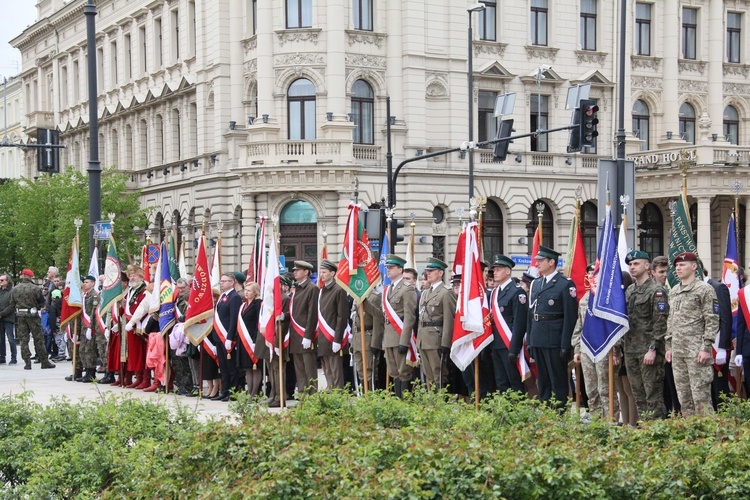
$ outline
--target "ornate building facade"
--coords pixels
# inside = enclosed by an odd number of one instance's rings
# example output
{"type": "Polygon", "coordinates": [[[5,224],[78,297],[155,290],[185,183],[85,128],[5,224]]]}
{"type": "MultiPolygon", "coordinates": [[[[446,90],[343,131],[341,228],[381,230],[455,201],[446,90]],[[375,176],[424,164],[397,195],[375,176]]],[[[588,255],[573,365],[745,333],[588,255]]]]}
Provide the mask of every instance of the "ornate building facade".
{"type": "MultiPolygon", "coordinates": [[[[0,142],[15,144],[26,143],[26,137],[23,130],[22,119],[24,112],[24,104],[21,78],[15,78],[4,80],[0,85],[0,126],[0,142]]],[[[0,147],[0,179],[9,179],[35,176],[34,172],[27,169],[24,162],[25,156],[21,150],[15,147],[0,147]]]]}
{"type": "MultiPolygon", "coordinates": [[[[472,24],[473,87],[470,95],[478,140],[492,139],[496,131],[495,97],[509,91],[518,95],[512,116],[518,134],[570,124],[566,100],[568,87],[588,83],[600,108],[598,144],[582,153],[566,154],[567,132],[514,141],[505,162],[495,163],[491,150],[473,150],[475,194],[487,197],[484,225],[485,259],[499,253],[528,256],[538,205],[542,206],[544,242],[564,251],[580,185],[586,246],[590,259],[595,253],[597,214],[597,160],[614,157],[617,114],[618,11],[613,3],[596,0],[483,1],[484,11],[467,14],[470,2],[378,0],[150,0],[102,0],[97,3],[96,59],[101,163],[130,174],[131,187],[142,189],[142,204],[153,208],[152,229],[175,223],[191,238],[204,224],[213,237],[221,224],[225,268],[245,268],[257,217],[268,214],[278,222],[286,259],[317,260],[324,233],[331,248],[339,249],[349,202],[358,183],[359,201],[370,207],[386,198],[386,128],[390,120],[394,165],[420,154],[458,146],[468,138],[467,32],[472,24]]],[[[750,96],[746,7],[715,0],[658,2],[631,2],[627,13],[625,91],[627,153],[636,163],[636,200],[628,218],[637,230],[635,245],[656,254],[666,253],[670,215],[667,204],[679,194],[681,181],[672,153],[687,149],[694,159],[687,177],[700,253],[716,275],[722,264],[728,217],[738,195],[742,229],[747,226],[745,193],[750,182],[750,96]]],[[[27,104],[24,129],[31,137],[37,127],[57,127],[66,145],[63,162],[85,171],[88,145],[88,114],[85,0],[39,0],[39,20],[11,42],[23,52],[22,82],[27,104]]],[[[417,262],[431,255],[452,260],[463,208],[468,213],[468,158],[456,153],[411,163],[400,173],[395,217],[415,221],[417,262]]],[[[742,230],[740,248],[744,251],[747,231],[742,230]]]]}

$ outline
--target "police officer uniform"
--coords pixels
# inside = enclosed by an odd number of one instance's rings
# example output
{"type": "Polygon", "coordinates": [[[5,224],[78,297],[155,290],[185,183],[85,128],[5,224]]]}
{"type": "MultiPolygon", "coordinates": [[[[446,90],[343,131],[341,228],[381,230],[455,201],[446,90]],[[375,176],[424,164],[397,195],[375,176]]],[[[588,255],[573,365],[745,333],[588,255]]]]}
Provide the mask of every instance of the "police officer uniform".
{"type": "MultiPolygon", "coordinates": [[[[569,389],[567,364],[571,348],[571,338],[577,318],[577,292],[574,282],[554,269],[549,275],[539,277],[532,282],[529,295],[528,331],[527,342],[537,366],[539,398],[543,401],[549,401],[553,396],[559,409],[566,405],[569,389]]],[[[557,261],[560,254],[553,249],[540,245],[536,259],[550,259],[557,261]]],[[[512,350],[517,356],[521,350],[512,350]]]]}
{"type": "MultiPolygon", "coordinates": [[[[417,342],[424,375],[429,388],[436,389],[447,385],[447,360],[452,342],[454,318],[457,300],[452,291],[445,287],[441,280],[434,283],[428,288],[422,291],[419,307],[419,318],[417,338],[417,342]]],[[[425,270],[429,272],[445,271],[447,263],[435,258],[429,258],[425,270]]]]}

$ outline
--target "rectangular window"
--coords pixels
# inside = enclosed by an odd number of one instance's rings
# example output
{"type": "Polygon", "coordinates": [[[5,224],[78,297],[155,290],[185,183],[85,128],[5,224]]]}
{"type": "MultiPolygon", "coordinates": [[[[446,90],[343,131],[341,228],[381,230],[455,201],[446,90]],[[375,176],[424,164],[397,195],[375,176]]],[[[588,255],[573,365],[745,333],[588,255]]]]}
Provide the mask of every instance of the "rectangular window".
{"type": "Polygon", "coordinates": [[[252,20],[251,31],[253,35],[257,33],[257,0],[251,0],[251,10],[252,20]]]}
{"type": "Polygon", "coordinates": [[[59,81],[60,89],[60,109],[66,109],[68,106],[68,70],[66,66],[61,66],[60,71],[60,83],[59,81]]]}
{"type": "Polygon", "coordinates": [[[286,28],[307,28],[312,26],[312,0],[286,0],[286,28]]]}
{"type": "MultiPolygon", "coordinates": [[[[549,97],[544,95],[540,96],[534,95],[530,98],[531,108],[530,120],[531,128],[530,133],[539,130],[548,130],[548,103],[549,97]]],[[[548,134],[542,134],[537,137],[531,137],[531,151],[535,151],[544,152],[548,151],[548,134]]]]}
{"type": "Polygon", "coordinates": [[[353,0],[353,13],[354,29],[371,31],[373,30],[372,9],[372,0],[353,0]]]}
{"type": "Polygon", "coordinates": [[[697,57],[697,30],[698,10],[694,8],[690,8],[684,7],[682,10],[682,57],[685,59],[690,59],[695,60],[697,57]]]}
{"type": "Polygon", "coordinates": [[[118,49],[116,41],[112,41],[110,45],[110,75],[112,87],[116,87],[119,81],[118,68],[118,54],[117,49],[118,49]]]}
{"type": "Polygon", "coordinates": [[[496,41],[496,1],[483,1],[485,9],[479,12],[479,37],[481,40],[496,41]]]}
{"type": "MultiPolygon", "coordinates": [[[[196,6],[195,1],[189,1],[188,6],[188,56],[191,57],[195,55],[196,51],[196,6]]],[[[254,17],[257,10],[257,8],[254,12],[254,17]]]]}
{"type": "MultiPolygon", "coordinates": [[[[497,131],[497,120],[494,116],[494,109],[497,96],[497,92],[483,91],[479,91],[478,98],[478,142],[486,141],[494,139],[497,131]]],[[[489,149],[493,146],[487,146],[489,149]]]]}
{"type": "Polygon", "coordinates": [[[596,33],[597,7],[596,0],[581,0],[580,24],[581,50],[596,50],[596,33]]]}
{"type": "Polygon", "coordinates": [[[132,43],[131,34],[124,35],[124,48],[125,52],[124,71],[124,76],[126,80],[130,80],[132,77],[132,43]]]}
{"type": "Polygon", "coordinates": [[[179,18],[179,11],[176,9],[171,11],[171,34],[172,56],[172,60],[175,62],[180,59],[180,41],[179,18]]]}
{"type": "Polygon", "coordinates": [[[742,14],[731,12],[727,14],[727,39],[726,43],[727,51],[727,61],[731,63],[740,63],[741,31],[742,14]]]}
{"type": "Polygon", "coordinates": [[[162,20],[159,18],[154,20],[154,69],[157,70],[162,67],[163,63],[163,41],[162,20]]]}
{"type": "Polygon", "coordinates": [[[72,103],[75,104],[80,101],[80,73],[79,64],[78,60],[74,60],[73,63],[72,73],[73,77],[73,90],[72,103]]]}
{"type": "Polygon", "coordinates": [[[635,34],[636,54],[647,56],[651,55],[650,48],[651,26],[651,4],[641,3],[636,3],[636,25],[635,34]]]}
{"type": "Polygon", "coordinates": [[[545,46],[548,44],[547,27],[548,0],[531,0],[531,44],[545,46]]]}
{"type": "Polygon", "coordinates": [[[97,92],[101,93],[104,87],[104,55],[103,48],[98,48],[96,51],[96,64],[97,70],[96,74],[97,82],[97,92]]]}
{"type": "Polygon", "coordinates": [[[147,73],[147,43],[146,30],[145,26],[140,26],[139,29],[139,67],[141,75],[147,73]]]}

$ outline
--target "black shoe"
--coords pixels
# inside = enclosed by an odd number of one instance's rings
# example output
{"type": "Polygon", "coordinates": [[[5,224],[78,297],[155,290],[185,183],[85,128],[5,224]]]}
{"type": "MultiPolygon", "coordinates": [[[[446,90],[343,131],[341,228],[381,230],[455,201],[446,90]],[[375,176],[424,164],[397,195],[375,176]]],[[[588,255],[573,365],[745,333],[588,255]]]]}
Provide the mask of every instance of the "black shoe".
{"type": "Polygon", "coordinates": [[[226,392],[218,392],[217,395],[209,399],[216,401],[221,400],[225,397],[228,397],[228,393],[226,392]]]}
{"type": "Polygon", "coordinates": [[[38,364],[41,363],[41,360],[37,358],[33,361],[34,364],[38,364]]]}
{"type": "Polygon", "coordinates": [[[6,364],[6,359],[4,358],[0,358],[0,364],[6,364]]]}
{"type": "Polygon", "coordinates": [[[108,372],[105,377],[99,380],[98,383],[103,384],[110,384],[115,381],[114,375],[112,372],[108,372]]]}
{"type": "MultiPolygon", "coordinates": [[[[81,378],[80,382],[86,383],[97,382],[97,380],[95,376],[95,370],[86,370],[86,374],[81,378]]],[[[79,381],[78,379],[75,380],[79,381]]]]}
{"type": "Polygon", "coordinates": [[[31,362],[26,362],[25,366],[24,367],[25,370],[30,370],[32,369],[31,362]]]}
{"type": "Polygon", "coordinates": [[[223,397],[219,399],[219,401],[226,402],[230,401],[230,399],[234,398],[229,393],[225,393],[223,397]]]}
{"type": "Polygon", "coordinates": [[[8,363],[11,365],[13,365],[17,364],[17,360],[15,359],[10,359],[12,360],[8,363]]]}
{"type": "Polygon", "coordinates": [[[50,362],[50,361],[46,361],[41,363],[41,369],[52,369],[56,368],[56,365],[50,362]]]}
{"type": "Polygon", "coordinates": [[[199,395],[199,391],[198,389],[194,389],[191,391],[186,393],[185,396],[190,397],[196,397],[199,395]]]}

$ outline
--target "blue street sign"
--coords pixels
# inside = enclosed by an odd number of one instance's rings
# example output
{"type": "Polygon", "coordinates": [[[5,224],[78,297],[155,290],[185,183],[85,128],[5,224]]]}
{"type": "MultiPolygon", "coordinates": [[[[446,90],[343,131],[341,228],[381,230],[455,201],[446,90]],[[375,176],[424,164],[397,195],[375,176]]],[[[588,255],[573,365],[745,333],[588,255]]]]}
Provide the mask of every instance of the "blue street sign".
{"type": "Polygon", "coordinates": [[[100,221],[95,224],[94,229],[94,235],[96,239],[101,240],[106,240],[110,238],[112,233],[112,227],[111,222],[107,221],[100,221]]]}
{"type": "MultiPolygon", "coordinates": [[[[520,267],[526,266],[526,267],[530,266],[531,262],[531,257],[528,255],[511,255],[510,258],[515,262],[516,266],[522,266],[520,267]]],[[[564,260],[561,256],[558,260],[557,267],[563,267],[564,260]]]]}

